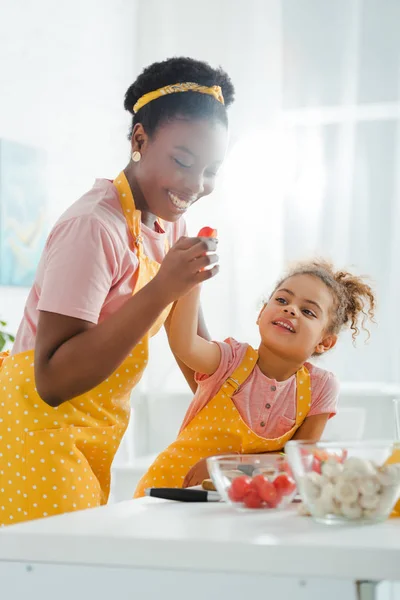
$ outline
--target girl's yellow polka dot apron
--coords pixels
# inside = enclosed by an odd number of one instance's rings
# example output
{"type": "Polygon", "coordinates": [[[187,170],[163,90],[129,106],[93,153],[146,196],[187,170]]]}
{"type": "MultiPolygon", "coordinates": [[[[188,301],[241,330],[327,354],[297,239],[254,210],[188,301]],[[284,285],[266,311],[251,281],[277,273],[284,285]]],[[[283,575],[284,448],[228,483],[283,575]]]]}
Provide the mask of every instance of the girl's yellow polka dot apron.
{"type": "MultiPolygon", "coordinates": [[[[53,408],[41,400],[35,387],[33,350],[4,358],[0,371],[0,525],[8,525],[27,520],[98,506],[107,502],[110,485],[110,470],[113,459],[128,424],[130,413],[130,392],[141,378],[147,362],[149,338],[159,330],[169,313],[169,306],[116,371],[101,384],[89,392],[53,408]]],[[[134,294],[154,277],[160,265],[144,254],[141,236],[141,213],[135,209],[133,197],[125,176],[122,172],[114,182],[118,191],[122,207],[131,236],[132,249],[138,254],[139,266],[134,294]]]]}
{"type": "Polygon", "coordinates": [[[158,456],[156,460],[140,481],[135,492],[135,497],[143,496],[147,487],[182,487],[184,479],[192,466],[205,457],[227,453],[254,454],[281,450],[306,418],[311,406],[311,398],[310,375],[305,366],[296,373],[297,391],[297,405],[295,425],[284,435],[275,439],[266,439],[259,436],[243,421],[232,400],[233,395],[250,375],[258,359],[258,353],[249,346],[243,361],[230,377],[226,380],[215,397],[201,410],[179,434],[177,440],[158,456]]]}

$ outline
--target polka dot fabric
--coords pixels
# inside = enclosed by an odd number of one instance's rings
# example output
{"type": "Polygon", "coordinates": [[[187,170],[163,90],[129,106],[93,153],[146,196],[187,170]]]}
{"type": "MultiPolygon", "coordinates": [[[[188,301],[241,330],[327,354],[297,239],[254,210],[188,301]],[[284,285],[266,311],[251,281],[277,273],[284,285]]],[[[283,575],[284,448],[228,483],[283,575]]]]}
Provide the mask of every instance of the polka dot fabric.
{"type": "MultiPolygon", "coordinates": [[[[129,184],[123,172],[113,182],[117,189],[127,225],[131,233],[133,243],[136,249],[140,267],[139,270],[139,276],[135,288],[134,293],[136,293],[153,278],[159,269],[160,265],[145,255],[143,248],[143,242],[140,230],[141,226],[141,220],[140,211],[134,210],[134,202],[129,184]]],[[[173,304],[167,306],[149,330],[148,336],[152,337],[157,333],[164,323],[170,312],[173,304]]],[[[167,237],[165,243],[166,253],[169,249],[167,237]]]]}
{"type": "Polygon", "coordinates": [[[130,412],[130,392],[140,378],[147,359],[147,341],[142,341],[118,370],[108,379],[90,392],[54,408],[43,402],[35,389],[33,352],[8,357],[4,362],[0,372],[0,524],[4,525],[28,519],[33,519],[100,505],[107,502],[109,492],[111,463],[128,424],[130,412]]]}
{"type": "MultiPolygon", "coordinates": [[[[140,379],[148,361],[148,338],[159,330],[168,314],[167,309],[155,322],[146,336],[132,351],[121,366],[101,384],[89,392],[54,408],[43,402],[35,388],[34,351],[0,358],[0,526],[9,525],[15,523],[98,506],[106,503],[109,495],[111,465],[129,421],[131,391],[140,379]]],[[[138,274],[134,294],[138,291],[156,275],[160,265],[144,255],[140,235],[140,212],[136,211],[129,185],[122,172],[115,182],[139,260],[138,274]]]]}
{"type": "Polygon", "coordinates": [[[306,418],[311,406],[311,398],[310,375],[305,366],[296,373],[297,401],[296,421],[293,428],[279,438],[267,439],[261,437],[251,430],[241,417],[232,400],[232,396],[253,370],[258,358],[258,352],[249,346],[241,364],[225,382],[217,394],[193,419],[181,432],[175,442],[159,455],[148,471],[140,481],[134,495],[135,498],[143,496],[147,487],[182,487],[184,479],[192,466],[202,459],[209,456],[228,453],[253,454],[281,450],[306,418]]]}

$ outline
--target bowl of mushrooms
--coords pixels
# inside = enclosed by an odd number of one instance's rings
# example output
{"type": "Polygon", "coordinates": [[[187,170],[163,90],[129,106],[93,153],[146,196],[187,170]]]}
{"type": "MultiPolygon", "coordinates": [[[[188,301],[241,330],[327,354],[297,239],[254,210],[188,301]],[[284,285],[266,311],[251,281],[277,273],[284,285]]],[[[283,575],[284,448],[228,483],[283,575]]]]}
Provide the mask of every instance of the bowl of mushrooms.
{"type": "Polygon", "coordinates": [[[370,523],[383,521],[389,516],[400,495],[400,454],[399,445],[391,441],[329,442],[289,441],[285,447],[286,455],[304,505],[314,519],[327,524],[337,524],[349,522],[370,523]]]}

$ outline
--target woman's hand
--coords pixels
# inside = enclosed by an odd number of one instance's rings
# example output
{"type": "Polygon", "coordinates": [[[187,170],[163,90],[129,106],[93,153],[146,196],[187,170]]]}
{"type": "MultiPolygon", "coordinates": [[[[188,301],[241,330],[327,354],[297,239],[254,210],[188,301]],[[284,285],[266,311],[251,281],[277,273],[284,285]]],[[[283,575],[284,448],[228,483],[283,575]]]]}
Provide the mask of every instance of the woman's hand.
{"type": "Polygon", "coordinates": [[[165,257],[162,263],[159,271],[153,281],[157,286],[161,294],[169,303],[174,301],[188,292],[198,284],[215,276],[219,272],[218,257],[215,253],[217,246],[217,242],[215,239],[182,237],[178,241],[170,250],[165,257]]]}
{"type": "Polygon", "coordinates": [[[123,304],[120,309],[98,324],[93,323],[51,312],[41,311],[39,319],[35,347],[35,377],[39,394],[46,403],[52,406],[57,406],[96,387],[116,370],[132,349],[143,337],[161,312],[172,302],[218,272],[217,257],[215,253],[217,242],[211,239],[181,238],[167,254],[156,277],[123,304]],[[106,352],[98,354],[98,348],[107,348],[106,352]],[[213,268],[203,270],[208,265],[213,268]]]}

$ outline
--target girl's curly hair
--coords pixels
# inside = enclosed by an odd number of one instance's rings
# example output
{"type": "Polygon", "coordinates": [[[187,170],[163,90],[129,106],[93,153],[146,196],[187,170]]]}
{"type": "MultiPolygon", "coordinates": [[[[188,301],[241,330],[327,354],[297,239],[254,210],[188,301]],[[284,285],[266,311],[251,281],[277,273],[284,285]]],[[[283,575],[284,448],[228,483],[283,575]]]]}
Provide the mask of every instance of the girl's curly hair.
{"type": "Polygon", "coordinates": [[[329,333],[338,334],[343,328],[350,327],[354,342],[361,329],[367,332],[369,338],[369,331],[364,325],[369,318],[373,323],[376,306],[376,300],[372,288],[365,282],[364,278],[343,270],[336,271],[330,262],[316,260],[309,262],[299,263],[280,281],[275,289],[279,288],[288,278],[298,275],[310,275],[319,278],[330,290],[335,300],[335,304],[332,312],[329,333]]]}

